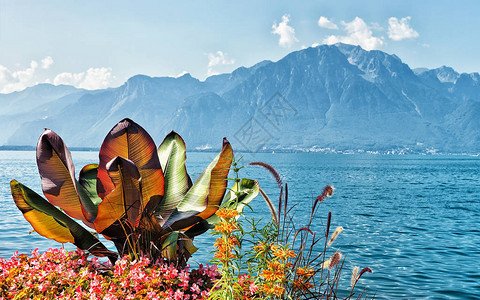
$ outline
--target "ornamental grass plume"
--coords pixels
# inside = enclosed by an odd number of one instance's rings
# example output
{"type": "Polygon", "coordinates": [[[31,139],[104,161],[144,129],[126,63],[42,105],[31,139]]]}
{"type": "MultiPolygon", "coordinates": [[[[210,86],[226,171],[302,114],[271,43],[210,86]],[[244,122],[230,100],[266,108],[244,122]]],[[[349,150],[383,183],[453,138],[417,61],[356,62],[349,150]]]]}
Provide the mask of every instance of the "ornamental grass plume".
{"type": "Polygon", "coordinates": [[[357,281],[357,277],[359,269],[359,267],[357,266],[355,266],[352,271],[351,282],[351,287],[354,287],[357,281]]]}
{"type": "Polygon", "coordinates": [[[324,269],[331,269],[335,267],[339,263],[342,256],[343,255],[339,252],[335,252],[331,257],[323,262],[321,266],[323,270],[324,269]]]}
{"type": "Polygon", "coordinates": [[[359,267],[355,266],[352,272],[351,283],[351,293],[349,294],[353,295],[355,287],[357,284],[361,276],[366,272],[372,273],[372,271],[371,269],[367,267],[361,270],[360,273],[358,273],[359,267]]]}
{"type": "Polygon", "coordinates": [[[335,190],[333,186],[329,185],[326,185],[321,195],[317,196],[315,200],[314,204],[312,208],[312,214],[314,213],[315,209],[319,203],[323,202],[327,197],[331,197],[333,195],[334,191],[335,190]]]}
{"type": "Polygon", "coordinates": [[[282,180],[279,174],[275,169],[275,168],[268,164],[263,162],[252,162],[248,164],[254,166],[260,166],[266,169],[272,174],[276,181],[280,189],[281,187],[282,189],[283,184],[282,180]]]}
{"type": "Polygon", "coordinates": [[[337,227],[335,231],[328,242],[327,247],[330,247],[333,242],[335,241],[339,234],[343,231],[343,227],[342,226],[338,226],[340,227],[337,227]]]}

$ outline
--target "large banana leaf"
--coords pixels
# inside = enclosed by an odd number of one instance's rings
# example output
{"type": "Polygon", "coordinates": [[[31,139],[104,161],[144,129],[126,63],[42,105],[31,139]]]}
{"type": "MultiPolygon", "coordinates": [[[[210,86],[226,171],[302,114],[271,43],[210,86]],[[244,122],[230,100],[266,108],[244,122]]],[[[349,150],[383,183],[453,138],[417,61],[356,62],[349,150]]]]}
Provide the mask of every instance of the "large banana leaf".
{"type": "Polygon", "coordinates": [[[212,171],[206,209],[198,215],[201,219],[206,219],[215,214],[218,208],[221,203],[226,191],[226,188],[228,183],[226,179],[228,175],[231,164],[233,160],[233,150],[230,144],[226,138],[224,138],[223,143],[223,147],[221,155],[219,160],[216,166],[212,171]]]}
{"type": "Polygon", "coordinates": [[[102,199],[107,195],[114,190],[115,186],[110,177],[106,167],[108,162],[118,156],[132,161],[137,167],[142,179],[142,194],[145,200],[141,204],[147,206],[147,211],[153,211],[161,201],[164,194],[164,178],[154,141],[144,129],[130,119],[124,119],[114,126],[105,139],[101,147],[99,155],[100,160],[98,168],[97,179],[97,188],[98,194],[102,199]]]}
{"type": "Polygon", "coordinates": [[[97,178],[98,164],[88,164],[82,168],[79,175],[79,179],[76,183],[78,194],[82,200],[82,202],[88,204],[88,209],[83,211],[85,216],[89,222],[93,223],[97,216],[98,210],[98,206],[102,200],[97,194],[96,186],[97,178]]]}
{"type": "MultiPolygon", "coordinates": [[[[231,203],[235,203],[234,209],[235,209],[240,213],[242,213],[245,206],[246,206],[258,195],[259,191],[259,185],[258,181],[250,179],[244,178],[240,182],[240,184],[235,184],[232,188],[225,196],[223,202],[226,203],[230,202],[231,203]],[[240,192],[240,194],[237,198],[235,192],[240,192]]],[[[211,216],[216,218],[216,215],[211,216]]]]}
{"type": "Polygon", "coordinates": [[[142,198],[140,176],[139,171],[132,161],[117,156],[106,165],[106,169],[115,187],[103,200],[98,207],[98,212],[97,217],[94,223],[97,232],[102,233],[115,222],[125,218],[133,226],[138,226],[142,212],[142,198]]]}
{"type": "Polygon", "coordinates": [[[178,262],[179,260],[183,260],[186,262],[190,256],[199,249],[193,245],[193,241],[188,237],[184,234],[178,231],[174,231],[169,233],[164,240],[161,248],[162,256],[170,261],[174,262],[178,262]]]}
{"type": "Polygon", "coordinates": [[[166,221],[186,194],[189,187],[188,183],[189,179],[185,165],[186,157],[186,147],[184,141],[176,132],[173,131],[167,135],[161,144],[158,149],[158,153],[161,165],[164,172],[165,184],[165,192],[164,199],[157,208],[157,217],[159,221],[159,224],[163,226],[166,221]]]}
{"type": "Polygon", "coordinates": [[[30,223],[37,233],[43,236],[54,240],[61,243],[71,242],[81,249],[86,250],[97,256],[107,256],[113,261],[116,259],[117,255],[106,248],[96,237],[81,226],[46,200],[27,187],[13,179],[10,184],[12,195],[16,205],[23,214],[26,220],[30,223]]]}
{"type": "MultiPolygon", "coordinates": [[[[246,179],[245,178],[241,180],[240,184],[235,184],[229,192],[227,192],[222,202],[225,203],[235,203],[235,209],[241,213],[246,205],[252,201],[259,193],[259,185],[256,180],[246,179]],[[235,192],[240,192],[240,194],[237,198],[235,192]]],[[[192,238],[205,232],[209,229],[213,228],[215,224],[221,220],[215,214],[205,220],[203,220],[188,229],[185,233],[188,237],[192,238]]]]}
{"type": "Polygon", "coordinates": [[[96,207],[89,198],[79,197],[77,190],[74,167],[70,152],[60,137],[53,131],[46,129],[38,141],[36,154],[37,158],[37,163],[42,181],[42,188],[45,195],[50,203],[63,209],[66,214],[76,219],[82,220],[87,225],[93,228],[92,222],[96,213],[96,207]]]}
{"type": "Polygon", "coordinates": [[[97,182],[98,164],[89,164],[84,166],[80,172],[77,187],[82,187],[82,189],[96,207],[103,201],[98,195],[96,186],[97,182]]]}
{"type": "Polygon", "coordinates": [[[225,192],[227,184],[226,180],[233,157],[233,152],[230,143],[224,138],[224,145],[221,152],[208,166],[189,190],[165,223],[163,227],[167,230],[175,231],[188,228],[198,222],[211,216],[216,212],[225,192]]]}

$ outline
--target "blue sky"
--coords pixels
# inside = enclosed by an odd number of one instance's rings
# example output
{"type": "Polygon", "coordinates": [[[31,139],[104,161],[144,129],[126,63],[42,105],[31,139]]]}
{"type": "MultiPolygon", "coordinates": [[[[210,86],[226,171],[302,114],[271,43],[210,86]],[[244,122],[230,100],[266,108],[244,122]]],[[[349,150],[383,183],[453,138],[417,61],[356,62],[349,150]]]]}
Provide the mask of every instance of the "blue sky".
{"type": "Polygon", "coordinates": [[[390,1],[386,0],[372,1],[349,0],[327,1],[193,1],[14,1],[0,0],[0,92],[5,93],[23,89],[28,86],[43,82],[70,84],[89,89],[119,86],[131,76],[138,74],[153,76],[175,76],[187,72],[200,79],[216,73],[229,72],[240,66],[249,66],[266,59],[277,61],[289,52],[318,44],[340,42],[358,44],[368,49],[377,49],[395,54],[412,67],[434,68],[445,64],[461,72],[480,72],[480,17],[480,1],[390,1]]]}

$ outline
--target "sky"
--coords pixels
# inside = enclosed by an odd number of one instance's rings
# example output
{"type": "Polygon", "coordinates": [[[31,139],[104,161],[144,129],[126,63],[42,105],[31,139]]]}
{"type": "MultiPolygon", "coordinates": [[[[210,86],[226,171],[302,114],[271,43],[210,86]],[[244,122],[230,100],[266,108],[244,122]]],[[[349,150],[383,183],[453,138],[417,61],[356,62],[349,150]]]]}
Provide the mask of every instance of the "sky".
{"type": "Polygon", "coordinates": [[[180,76],[187,73],[202,80],[211,75],[232,71],[241,66],[251,66],[263,60],[277,61],[290,52],[313,46],[340,42],[359,45],[368,50],[378,49],[398,56],[412,68],[422,67],[433,68],[448,65],[460,72],[480,72],[480,32],[480,1],[408,0],[369,0],[262,1],[258,0],[230,1],[93,1],[53,0],[49,1],[23,0],[0,0],[0,93],[19,91],[39,83],[67,84],[86,89],[95,89],[120,86],[129,78],[137,74],[152,76],[180,76]]]}

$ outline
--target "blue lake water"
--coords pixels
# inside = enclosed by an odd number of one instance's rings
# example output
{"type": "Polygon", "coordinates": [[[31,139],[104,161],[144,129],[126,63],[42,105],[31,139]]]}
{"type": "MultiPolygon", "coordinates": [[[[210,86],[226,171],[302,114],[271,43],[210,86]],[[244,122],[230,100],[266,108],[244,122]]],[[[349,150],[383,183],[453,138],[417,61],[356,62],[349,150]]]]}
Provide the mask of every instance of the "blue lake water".
{"type": "MultiPolygon", "coordinates": [[[[257,160],[266,162],[274,166],[289,185],[289,200],[291,204],[299,203],[295,221],[301,223],[308,214],[313,200],[328,183],[336,188],[335,194],[321,205],[320,218],[315,220],[313,228],[321,232],[328,212],[332,212],[332,228],[342,225],[345,229],[334,243],[332,251],[338,250],[346,255],[343,285],[347,288],[351,270],[354,266],[369,267],[375,272],[363,276],[359,286],[368,288],[369,294],[381,299],[480,299],[480,158],[467,156],[394,156],[372,155],[334,155],[307,153],[291,154],[250,154],[245,156],[245,162],[257,160]]],[[[31,249],[38,248],[42,251],[60,245],[35,233],[29,234],[31,227],[15,206],[10,194],[9,181],[14,178],[41,193],[34,151],[0,151],[0,209],[4,215],[0,218],[0,256],[6,258],[11,256],[14,251],[29,253],[31,249]]],[[[276,185],[270,174],[258,167],[247,167],[241,175],[259,180],[261,186],[274,198],[279,197],[276,185]]],[[[209,153],[189,153],[187,167],[194,180],[215,154],[209,153]]],[[[199,249],[191,260],[192,264],[207,262],[211,257],[212,237],[205,235],[194,240],[199,249]]],[[[98,161],[97,152],[72,152],[77,171],[84,165],[98,161]]],[[[257,215],[269,216],[263,200],[259,197],[252,202],[257,215]]]]}

